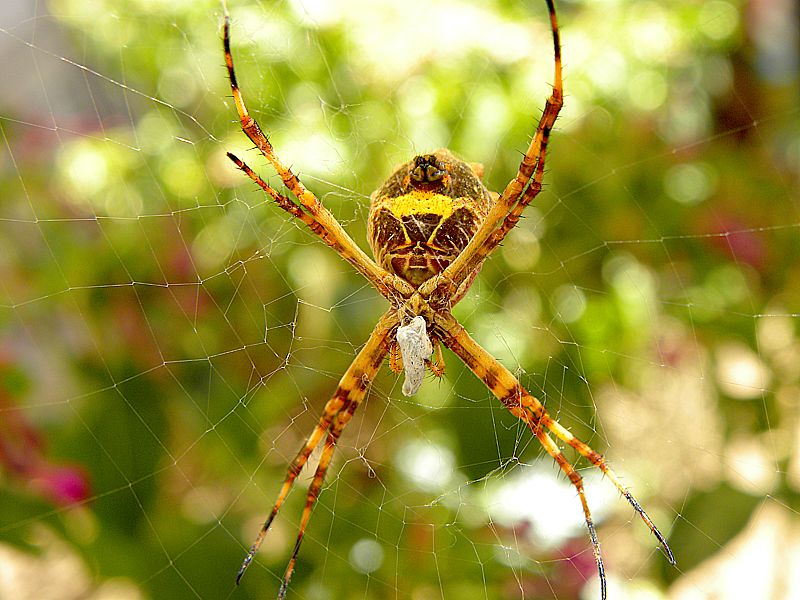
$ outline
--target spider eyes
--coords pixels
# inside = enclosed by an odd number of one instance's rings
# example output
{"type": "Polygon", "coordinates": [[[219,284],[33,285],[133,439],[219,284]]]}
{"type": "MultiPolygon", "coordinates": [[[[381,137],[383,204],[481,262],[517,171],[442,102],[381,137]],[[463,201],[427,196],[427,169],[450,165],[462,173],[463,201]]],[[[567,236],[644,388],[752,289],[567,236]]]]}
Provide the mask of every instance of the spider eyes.
{"type": "Polygon", "coordinates": [[[434,155],[430,154],[415,157],[414,161],[414,165],[410,173],[411,181],[421,184],[429,184],[436,183],[442,180],[446,176],[445,164],[434,155]]]}

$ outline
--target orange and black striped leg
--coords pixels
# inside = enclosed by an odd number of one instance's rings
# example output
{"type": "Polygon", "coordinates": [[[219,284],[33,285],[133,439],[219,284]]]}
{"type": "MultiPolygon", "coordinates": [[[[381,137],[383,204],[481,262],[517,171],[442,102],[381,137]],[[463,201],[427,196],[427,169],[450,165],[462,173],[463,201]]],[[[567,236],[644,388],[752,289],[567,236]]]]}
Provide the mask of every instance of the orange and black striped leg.
{"type": "Polygon", "coordinates": [[[402,355],[400,351],[400,345],[396,342],[392,342],[389,352],[389,366],[391,371],[396,374],[401,374],[404,370],[404,365],[402,355]]]}
{"type": "Polygon", "coordinates": [[[308,490],[305,508],[302,515],[298,533],[293,552],[285,572],[278,596],[279,600],[283,600],[294,570],[296,561],[304,534],[311,515],[313,507],[319,496],[325,476],[330,464],[336,444],[344,428],[351,419],[364,395],[351,400],[348,404],[339,411],[330,427],[314,477],[308,490]]]}
{"type": "Polygon", "coordinates": [[[577,491],[583,510],[592,545],[593,554],[597,565],[601,591],[601,599],[606,600],[607,592],[605,569],[598,539],[584,490],[583,480],[581,476],[567,460],[547,433],[541,427],[537,427],[535,433],[537,438],[548,453],[555,460],[577,491]]]}
{"type": "MultiPolygon", "coordinates": [[[[388,338],[390,333],[397,324],[399,320],[395,312],[389,310],[379,321],[366,344],[361,350],[343,376],[336,391],[325,407],[320,421],[288,468],[286,478],[271,512],[261,528],[255,541],[249,550],[237,574],[236,580],[238,584],[258,551],[272,523],[310,455],[317,446],[324,435],[328,433],[323,457],[327,450],[329,437],[340,414],[352,412],[365,395],[369,386],[387,354],[389,345],[388,338]]],[[[312,481],[312,488],[308,491],[310,495],[314,485],[312,481]]],[[[319,475],[320,467],[316,470],[319,475]]],[[[320,465],[324,464],[321,458],[320,465]]]]}
{"type": "Polygon", "coordinates": [[[665,538],[630,492],[621,483],[618,477],[608,466],[602,456],[572,434],[549,415],[540,401],[523,388],[511,372],[472,339],[466,331],[451,314],[439,313],[436,318],[436,324],[442,335],[442,342],[462,359],[467,366],[478,376],[515,416],[526,422],[545,448],[568,475],[578,491],[581,498],[598,564],[598,569],[603,577],[603,566],[599,554],[599,547],[584,496],[582,481],[579,486],[567,470],[572,468],[549,437],[542,435],[545,427],[572,447],[610,478],[617,488],[634,508],[657,539],[671,564],[675,564],[674,556],[665,538]]]}
{"type": "Polygon", "coordinates": [[[279,600],[284,598],[295,567],[296,561],[312,510],[321,490],[325,475],[330,464],[334,452],[337,435],[328,433],[314,477],[307,493],[307,497],[292,555],[286,569],[278,594],[279,600]]]}
{"type": "MultiPolygon", "coordinates": [[[[402,280],[378,266],[350,237],[333,216],[321,203],[300,181],[290,168],[283,164],[266,135],[256,121],[249,113],[237,82],[230,46],[230,18],[226,11],[224,16],[223,35],[224,55],[233,97],[243,132],[247,135],[276,171],[285,185],[300,204],[294,206],[300,211],[308,214],[316,224],[312,229],[373,284],[387,298],[399,291],[406,296],[411,295],[413,288],[402,280]]],[[[253,178],[243,167],[244,163],[237,158],[229,154],[237,166],[253,178]]],[[[294,211],[286,208],[263,184],[262,187],[286,210],[297,216],[294,211]]]]}
{"type": "Polygon", "coordinates": [[[226,11],[224,16],[223,33],[223,43],[225,59],[227,69],[233,97],[241,124],[242,130],[274,167],[285,184],[307,210],[312,214],[322,207],[317,198],[303,186],[291,170],[283,164],[274,152],[274,148],[255,119],[250,115],[238,85],[230,45],[230,18],[226,11]]]}
{"type": "Polygon", "coordinates": [[[436,336],[432,335],[430,338],[433,346],[433,357],[425,362],[435,377],[443,377],[445,370],[445,364],[442,351],[442,345],[440,339],[436,336]]]}
{"type": "Polygon", "coordinates": [[[267,183],[244,162],[231,152],[227,152],[228,158],[242,171],[247,175],[273,199],[279,207],[304,223],[317,235],[325,241],[328,245],[340,252],[342,250],[334,245],[335,240],[331,240],[326,237],[326,233],[318,222],[309,214],[304,211],[296,204],[284,195],[279,193],[267,183]]]}
{"type": "MultiPolygon", "coordinates": [[[[517,175],[508,184],[496,204],[505,205],[506,210],[513,209],[518,211],[517,218],[525,206],[519,206],[518,200],[533,176],[535,181],[541,182],[548,139],[563,104],[563,89],[562,66],[559,30],[553,0],[547,0],[554,50],[554,81],[551,96],[547,99],[534,136],[521,162],[517,175]]],[[[533,195],[538,194],[538,188],[533,195]]],[[[527,198],[529,203],[532,198],[527,198]]]]}
{"type": "Polygon", "coordinates": [[[548,140],[563,104],[563,84],[559,29],[553,0],[547,0],[554,50],[554,81],[551,96],[547,99],[534,136],[520,164],[517,175],[509,183],[493,205],[484,221],[465,249],[460,254],[441,274],[420,287],[420,293],[425,297],[453,296],[461,285],[502,241],[507,233],[516,225],[524,209],[538,194],[541,188],[548,140]]]}
{"type": "Polygon", "coordinates": [[[309,456],[317,446],[323,434],[328,430],[331,422],[347,398],[346,394],[339,388],[333,398],[326,405],[319,423],[310,436],[303,447],[289,466],[286,478],[270,514],[262,526],[256,539],[249,550],[237,574],[236,583],[238,584],[260,547],[273,521],[283,504],[296,479],[308,460],[309,456]]]}
{"type": "MultiPolygon", "coordinates": [[[[326,228],[311,215],[303,210],[300,206],[291,201],[288,197],[280,193],[267,183],[244,162],[232,153],[228,151],[227,155],[232,162],[271,197],[279,207],[308,226],[312,232],[347,261],[360,271],[360,263],[358,257],[352,255],[347,247],[342,245],[342,240],[329,232],[326,228]]],[[[395,291],[393,287],[388,286],[385,280],[381,279],[369,280],[385,295],[395,291]]]]}
{"type": "Polygon", "coordinates": [[[605,474],[636,511],[658,541],[668,560],[674,566],[676,561],[664,535],[660,531],[633,495],[622,483],[617,475],[607,464],[604,457],[593,449],[587,444],[577,438],[568,430],[547,414],[541,422],[560,439],[568,444],[605,474]]]}

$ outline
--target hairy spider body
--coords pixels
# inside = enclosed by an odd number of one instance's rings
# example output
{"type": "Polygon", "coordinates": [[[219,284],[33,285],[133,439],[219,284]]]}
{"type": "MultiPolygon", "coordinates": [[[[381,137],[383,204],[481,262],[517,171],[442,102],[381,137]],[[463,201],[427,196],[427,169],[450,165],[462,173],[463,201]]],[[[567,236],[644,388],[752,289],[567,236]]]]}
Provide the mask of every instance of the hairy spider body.
{"type": "MultiPolygon", "coordinates": [[[[378,264],[416,287],[444,270],[466,246],[485,218],[492,201],[490,193],[483,185],[476,171],[479,167],[470,165],[458,159],[448,149],[440,149],[431,154],[418,156],[398,168],[372,196],[368,221],[368,241],[378,264]]],[[[478,269],[453,299],[453,304],[462,298],[478,269]]]]}
{"type": "Polygon", "coordinates": [[[243,131],[274,169],[295,200],[277,191],[234,154],[227,156],[283,210],[301,222],[356,269],[390,304],[327,402],[317,424],[289,466],[277,499],[237,573],[237,584],[253,560],[274,519],[314,449],[322,445],[320,458],[307,493],[297,538],[277,597],[284,598],[307,526],[339,438],[364,397],[388,354],[392,371],[401,372],[403,358],[408,362],[403,392],[410,396],[420,387],[426,367],[439,377],[443,374],[442,344],[451,350],[532,433],[574,486],[580,501],[599,574],[601,598],[606,599],[605,569],[581,474],[563,454],[554,437],[603,472],[634,509],[659,542],[670,563],[676,562],[663,534],[600,454],[573,435],[548,413],[543,403],[527,391],[511,372],[474,340],[450,312],[453,306],[463,297],[483,263],[515,226],[522,213],[541,190],[548,140],[564,100],[559,32],[553,0],[546,0],[553,39],[554,73],[553,89],[517,172],[500,195],[491,193],[481,184],[482,167],[462,162],[445,149],[419,156],[399,167],[372,196],[368,227],[370,241],[377,262],[367,256],[317,198],[279,158],[266,135],[248,111],[236,79],[230,47],[230,21],[226,12],[223,37],[225,57],[233,98],[243,131]]]}

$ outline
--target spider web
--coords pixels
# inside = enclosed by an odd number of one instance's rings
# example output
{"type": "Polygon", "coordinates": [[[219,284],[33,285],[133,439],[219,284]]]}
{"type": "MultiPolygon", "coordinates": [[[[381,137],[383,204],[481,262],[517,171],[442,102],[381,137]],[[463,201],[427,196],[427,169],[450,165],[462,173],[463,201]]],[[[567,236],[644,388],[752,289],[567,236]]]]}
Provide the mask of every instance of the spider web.
{"type": "MultiPolygon", "coordinates": [[[[312,466],[306,468],[239,589],[232,583],[245,551],[272,505],[289,463],[317,420],[323,405],[386,305],[341,259],[272,205],[224,157],[231,149],[275,181],[237,127],[223,66],[219,29],[222,11],[216,2],[55,0],[4,3],[0,8],[3,83],[0,109],[0,598],[271,598],[292,550],[312,466]]],[[[515,373],[561,423],[606,456],[669,539],[679,566],[670,568],[650,534],[609,482],[567,452],[583,474],[605,557],[611,598],[800,598],[800,459],[798,306],[800,134],[797,7],[789,2],[651,2],[560,3],[567,103],[552,138],[545,189],[454,312],[475,338],[515,373]]],[[[501,189],[515,171],[553,77],[545,3],[405,2],[246,2],[231,2],[233,47],[243,94],[282,156],[363,246],[369,195],[396,163],[441,145],[485,165],[489,189],[501,189]]],[[[412,399],[400,394],[401,380],[384,368],[343,436],[305,538],[289,598],[597,598],[596,571],[576,492],[532,437],[451,354],[444,379],[429,379],[412,399]]]]}

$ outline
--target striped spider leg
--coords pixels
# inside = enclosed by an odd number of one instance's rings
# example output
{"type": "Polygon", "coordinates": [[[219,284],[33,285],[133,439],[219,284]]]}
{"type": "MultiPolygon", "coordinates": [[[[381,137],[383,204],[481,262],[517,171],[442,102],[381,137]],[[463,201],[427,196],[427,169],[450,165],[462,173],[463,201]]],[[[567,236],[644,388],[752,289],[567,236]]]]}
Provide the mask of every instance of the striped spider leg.
{"type": "Polygon", "coordinates": [[[352,239],[328,210],[303,184],[291,168],[285,165],[275,153],[272,145],[257,122],[249,113],[238,85],[230,45],[230,18],[226,10],[224,17],[223,40],[225,60],[233,98],[243,131],[273,167],[286,187],[297,200],[299,205],[278,192],[235,155],[228,152],[228,157],[275,201],[279,207],[302,221],[317,235],[352,265],[386,297],[392,296],[400,291],[408,296],[413,290],[406,282],[378,266],[352,239]]]}
{"type": "Polygon", "coordinates": [[[453,295],[502,241],[507,233],[516,225],[523,210],[540,193],[544,171],[546,150],[550,134],[563,104],[563,89],[562,66],[559,30],[553,0],[546,0],[552,32],[554,59],[554,80],[552,94],[547,100],[535,133],[521,162],[516,176],[509,182],[501,195],[497,198],[479,229],[461,254],[439,275],[419,288],[424,297],[453,295]]]}
{"type": "Polygon", "coordinates": [[[576,451],[605,474],[636,511],[659,542],[667,558],[672,565],[676,564],[674,556],[665,538],[632,494],[621,482],[619,478],[607,464],[604,457],[574,435],[549,415],[542,403],[525,389],[511,372],[476,342],[451,314],[439,311],[435,316],[436,328],[443,343],[460,358],[473,373],[486,384],[489,389],[511,413],[522,421],[556,462],[577,491],[583,510],[599,575],[602,600],[606,599],[606,578],[599,542],[585,493],[582,477],[562,453],[547,430],[576,451]]]}
{"type": "Polygon", "coordinates": [[[320,420],[288,468],[286,478],[272,509],[238,571],[236,580],[238,584],[262,543],[272,523],[298,476],[316,447],[325,438],[322,453],[312,481],[309,487],[295,545],[281,584],[278,598],[283,598],[294,570],[296,560],[313,507],[318,497],[338,439],[366,394],[371,383],[389,351],[391,334],[398,324],[397,312],[392,309],[381,318],[367,341],[341,379],[335,392],[325,406],[320,420]]]}

